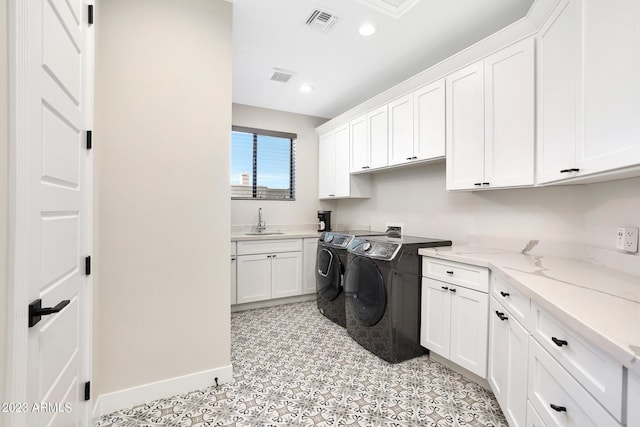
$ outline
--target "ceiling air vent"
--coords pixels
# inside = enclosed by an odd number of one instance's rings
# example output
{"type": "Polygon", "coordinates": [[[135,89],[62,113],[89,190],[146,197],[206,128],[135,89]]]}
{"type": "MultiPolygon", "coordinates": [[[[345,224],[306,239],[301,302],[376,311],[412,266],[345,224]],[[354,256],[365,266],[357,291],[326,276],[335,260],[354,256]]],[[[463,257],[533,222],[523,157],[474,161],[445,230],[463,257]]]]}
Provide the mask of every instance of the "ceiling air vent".
{"type": "Polygon", "coordinates": [[[283,83],[287,83],[293,76],[296,73],[289,71],[285,70],[276,68],[271,68],[270,80],[283,83]]]}
{"type": "Polygon", "coordinates": [[[328,31],[335,23],[338,19],[338,17],[332,13],[324,10],[316,9],[311,14],[307,20],[306,25],[319,30],[324,31],[328,31]]]}

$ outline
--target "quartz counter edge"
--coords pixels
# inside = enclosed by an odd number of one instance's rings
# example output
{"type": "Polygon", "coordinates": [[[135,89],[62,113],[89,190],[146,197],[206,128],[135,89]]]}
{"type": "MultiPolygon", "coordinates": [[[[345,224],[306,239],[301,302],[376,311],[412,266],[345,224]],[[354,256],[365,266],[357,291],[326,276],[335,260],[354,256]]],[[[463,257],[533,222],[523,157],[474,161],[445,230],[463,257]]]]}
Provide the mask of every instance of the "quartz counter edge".
{"type": "Polygon", "coordinates": [[[236,233],[231,233],[230,237],[231,241],[244,241],[267,240],[292,239],[303,238],[317,238],[321,236],[321,232],[313,231],[294,231],[286,232],[286,231],[281,234],[250,235],[248,235],[240,232],[236,233]]]}

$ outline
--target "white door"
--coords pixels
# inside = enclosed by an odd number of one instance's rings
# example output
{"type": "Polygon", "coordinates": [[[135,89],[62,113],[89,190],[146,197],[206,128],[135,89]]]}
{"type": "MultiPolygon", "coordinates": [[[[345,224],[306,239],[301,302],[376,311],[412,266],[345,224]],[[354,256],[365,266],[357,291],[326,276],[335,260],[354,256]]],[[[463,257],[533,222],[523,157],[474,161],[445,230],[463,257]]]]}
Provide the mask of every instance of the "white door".
{"type": "Polygon", "coordinates": [[[450,286],[449,290],[452,294],[451,303],[451,323],[450,360],[483,378],[486,378],[487,366],[488,322],[488,295],[481,292],[467,289],[462,287],[450,286]]]}
{"type": "Polygon", "coordinates": [[[369,166],[372,168],[378,168],[387,166],[388,162],[388,121],[387,104],[371,112],[367,116],[367,122],[369,141],[369,156],[370,162],[369,166]]]}
{"type": "Polygon", "coordinates": [[[503,411],[511,427],[524,427],[526,422],[527,410],[526,406],[527,396],[528,349],[529,335],[525,328],[516,320],[511,317],[504,321],[508,323],[508,348],[507,352],[508,366],[506,393],[504,400],[505,404],[503,411]]]}
{"type": "Polygon", "coordinates": [[[445,157],[445,86],[444,79],[440,79],[414,92],[414,155],[419,159],[427,159],[441,157],[445,157]]]}
{"type": "Polygon", "coordinates": [[[302,293],[307,294],[316,293],[316,279],[315,270],[317,246],[318,238],[304,238],[304,248],[303,259],[304,263],[303,272],[303,286],[302,293]]]}
{"type": "Polygon", "coordinates": [[[534,90],[534,38],[527,38],[496,53],[485,59],[485,160],[484,181],[492,187],[500,187],[534,185],[534,107],[535,103],[534,90]]]}
{"type": "Polygon", "coordinates": [[[350,159],[351,161],[350,172],[359,172],[369,168],[369,145],[367,127],[367,116],[365,115],[350,121],[350,159]]]}
{"type": "Polygon", "coordinates": [[[84,383],[90,379],[91,294],[84,260],[90,253],[91,223],[90,212],[91,180],[90,154],[86,147],[86,129],[90,118],[92,97],[89,86],[91,52],[86,5],[81,1],[28,1],[28,8],[29,56],[27,109],[29,156],[28,236],[29,254],[28,296],[29,304],[41,299],[42,308],[57,307],[61,311],[44,316],[28,330],[27,379],[26,399],[31,405],[42,403],[56,407],[40,411],[30,408],[27,426],[89,426],[89,404],[83,401],[84,383]]]}
{"type": "Polygon", "coordinates": [[[449,357],[450,339],[450,320],[451,312],[449,291],[448,290],[449,284],[431,279],[426,278],[422,278],[421,322],[420,337],[420,345],[444,357],[449,357]]]}
{"type": "Polygon", "coordinates": [[[318,174],[319,184],[319,197],[321,198],[332,197],[335,192],[335,152],[334,133],[330,132],[319,136],[318,149],[318,154],[319,170],[318,174]]]}
{"type": "Polygon", "coordinates": [[[277,298],[300,295],[302,292],[302,269],[303,261],[302,252],[284,252],[271,255],[271,298],[277,298]]]}
{"type": "Polygon", "coordinates": [[[389,165],[401,164],[415,160],[413,148],[413,119],[413,93],[389,103],[388,108],[389,122],[388,161],[389,165]]]}
{"type": "Polygon", "coordinates": [[[446,184],[447,190],[470,189],[481,187],[484,179],[484,138],[485,114],[483,62],[479,61],[456,72],[446,77],[446,138],[447,142],[446,151],[446,184]]]}
{"type": "Polygon", "coordinates": [[[509,326],[507,322],[509,316],[502,307],[492,297],[490,301],[489,326],[489,354],[488,375],[487,379],[494,394],[503,411],[506,410],[506,398],[508,379],[508,344],[509,326]]]}
{"type": "Polygon", "coordinates": [[[333,194],[337,197],[346,197],[350,195],[350,151],[349,146],[350,142],[349,135],[349,125],[345,124],[335,130],[335,135],[334,139],[335,147],[335,191],[333,194]]]}
{"type": "Polygon", "coordinates": [[[243,255],[237,256],[236,262],[237,274],[237,303],[239,304],[270,299],[271,297],[271,255],[261,254],[255,255],[243,255]]]}

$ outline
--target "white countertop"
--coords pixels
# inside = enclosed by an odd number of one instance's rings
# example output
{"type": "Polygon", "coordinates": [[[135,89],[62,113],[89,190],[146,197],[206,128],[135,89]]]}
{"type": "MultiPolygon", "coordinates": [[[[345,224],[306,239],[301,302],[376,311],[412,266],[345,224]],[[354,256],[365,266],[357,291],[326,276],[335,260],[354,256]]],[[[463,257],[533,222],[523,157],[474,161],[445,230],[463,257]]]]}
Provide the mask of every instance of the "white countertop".
{"type": "Polygon", "coordinates": [[[418,254],[490,268],[492,272],[498,274],[545,310],[610,355],[630,370],[640,374],[640,276],[621,272],[583,260],[540,255],[530,255],[506,250],[469,246],[452,246],[454,247],[420,249],[418,254]]]}
{"type": "Polygon", "coordinates": [[[269,234],[273,231],[267,231],[262,234],[247,234],[248,232],[236,232],[232,231],[231,236],[231,241],[239,241],[262,240],[288,239],[295,238],[315,238],[319,237],[321,233],[316,230],[300,230],[278,231],[274,230],[277,234],[269,234]]]}

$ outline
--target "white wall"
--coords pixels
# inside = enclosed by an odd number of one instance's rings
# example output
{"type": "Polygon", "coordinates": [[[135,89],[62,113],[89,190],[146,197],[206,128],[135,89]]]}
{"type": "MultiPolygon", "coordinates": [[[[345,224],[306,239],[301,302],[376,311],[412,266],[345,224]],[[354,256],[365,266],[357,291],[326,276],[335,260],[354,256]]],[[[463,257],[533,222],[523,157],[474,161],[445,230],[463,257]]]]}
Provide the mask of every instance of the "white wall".
{"type": "Polygon", "coordinates": [[[464,243],[470,233],[506,237],[548,240],[558,242],[579,242],[609,249],[615,249],[615,231],[618,225],[631,225],[640,226],[640,177],[597,184],[497,190],[478,192],[446,192],[445,187],[445,167],[443,162],[394,170],[372,175],[372,198],[367,200],[345,200],[337,202],[337,216],[340,223],[360,223],[371,224],[372,229],[384,229],[385,222],[397,221],[405,223],[405,234],[453,239],[455,245],[464,243]]]}
{"type": "Polygon", "coordinates": [[[231,200],[231,225],[236,226],[248,226],[257,224],[257,209],[262,207],[267,227],[279,225],[298,226],[317,223],[317,210],[324,209],[330,209],[330,204],[318,201],[318,136],[315,128],[325,122],[327,119],[237,104],[233,104],[233,110],[232,119],[233,125],[293,133],[298,135],[296,142],[296,201],[288,201],[231,200]]]}
{"type": "Polygon", "coordinates": [[[231,3],[221,0],[111,0],[97,2],[95,88],[95,159],[96,167],[94,252],[96,256],[95,296],[94,379],[97,395],[229,365],[230,361],[229,244],[229,145],[231,122],[231,3]]]}
{"type": "MultiPolygon", "coordinates": [[[[8,141],[8,39],[7,0],[0,0],[0,48],[0,343],[3,343],[0,350],[0,402],[6,402],[5,396],[6,390],[6,360],[7,324],[8,300],[7,285],[8,249],[7,245],[8,239],[7,233],[8,229],[8,208],[9,204],[8,187],[8,160],[9,156],[8,141]]],[[[4,414],[0,414],[0,425],[3,425],[4,414]]]]}

